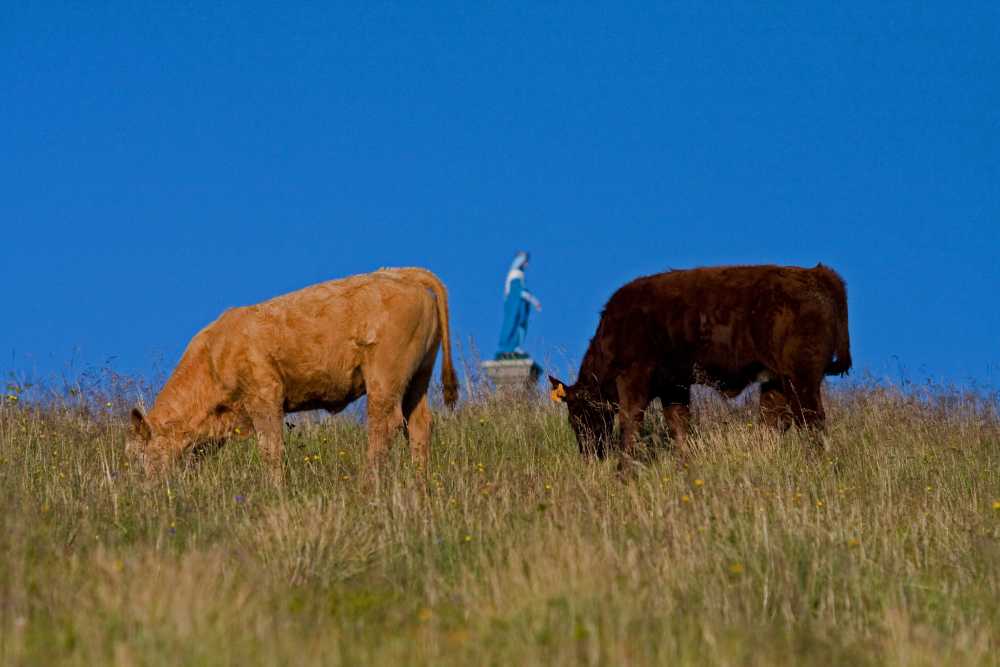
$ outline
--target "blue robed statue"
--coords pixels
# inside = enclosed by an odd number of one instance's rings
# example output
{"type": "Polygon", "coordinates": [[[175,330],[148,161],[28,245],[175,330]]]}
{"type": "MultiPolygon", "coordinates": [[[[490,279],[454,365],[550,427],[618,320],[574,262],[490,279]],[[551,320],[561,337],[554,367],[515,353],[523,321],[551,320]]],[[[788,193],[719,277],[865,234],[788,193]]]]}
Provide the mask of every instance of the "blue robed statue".
{"type": "Polygon", "coordinates": [[[504,319],[501,329],[496,359],[524,359],[529,358],[521,346],[525,337],[531,308],[541,311],[541,302],[525,288],[525,272],[529,259],[529,254],[523,251],[517,253],[507,275],[504,288],[504,319]]]}

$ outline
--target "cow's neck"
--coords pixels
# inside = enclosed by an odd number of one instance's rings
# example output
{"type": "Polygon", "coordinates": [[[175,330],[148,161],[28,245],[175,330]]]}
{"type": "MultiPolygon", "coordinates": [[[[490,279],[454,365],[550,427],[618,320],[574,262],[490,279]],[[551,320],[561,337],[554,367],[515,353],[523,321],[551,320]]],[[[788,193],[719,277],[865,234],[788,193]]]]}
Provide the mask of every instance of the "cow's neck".
{"type": "Polygon", "coordinates": [[[197,439],[209,426],[209,422],[222,399],[206,363],[201,360],[194,360],[185,355],[158,396],[148,418],[156,429],[157,426],[192,439],[197,439]]]}
{"type": "Polygon", "coordinates": [[[577,380],[577,387],[587,389],[594,395],[610,401],[617,400],[617,393],[613,377],[610,372],[610,358],[603,350],[598,335],[591,342],[581,364],[577,380]]]}

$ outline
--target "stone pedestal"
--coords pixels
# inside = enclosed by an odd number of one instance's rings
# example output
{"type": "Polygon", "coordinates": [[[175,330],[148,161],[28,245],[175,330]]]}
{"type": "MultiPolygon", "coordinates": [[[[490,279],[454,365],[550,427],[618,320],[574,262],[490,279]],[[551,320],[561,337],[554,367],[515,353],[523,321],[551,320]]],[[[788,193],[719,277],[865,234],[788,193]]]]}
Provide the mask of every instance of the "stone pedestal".
{"type": "Polygon", "coordinates": [[[531,358],[525,359],[483,361],[481,364],[482,370],[491,381],[499,392],[513,392],[534,391],[542,370],[531,358]]]}

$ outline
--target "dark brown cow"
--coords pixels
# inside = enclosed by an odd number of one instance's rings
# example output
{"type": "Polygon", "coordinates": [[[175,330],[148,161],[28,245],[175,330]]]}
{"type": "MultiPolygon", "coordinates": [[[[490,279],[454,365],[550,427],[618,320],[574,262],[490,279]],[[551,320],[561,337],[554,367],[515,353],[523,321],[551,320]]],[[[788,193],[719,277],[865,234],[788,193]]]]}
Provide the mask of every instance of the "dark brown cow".
{"type": "Polygon", "coordinates": [[[768,265],[703,268],[671,271],[634,280],[617,290],[608,302],[581,365],[576,385],[569,386],[550,376],[553,400],[567,402],[570,420],[582,452],[604,457],[615,415],[619,420],[621,447],[626,454],[633,453],[644,411],[654,398],[660,397],[670,435],[682,449],[688,428],[691,384],[706,384],[733,398],[753,382],[761,381],[761,418],[766,424],[786,428],[792,424],[822,427],[824,416],[820,388],[825,375],[844,374],[851,368],[846,290],[843,280],[831,269],[821,264],[811,269],[768,265]]]}

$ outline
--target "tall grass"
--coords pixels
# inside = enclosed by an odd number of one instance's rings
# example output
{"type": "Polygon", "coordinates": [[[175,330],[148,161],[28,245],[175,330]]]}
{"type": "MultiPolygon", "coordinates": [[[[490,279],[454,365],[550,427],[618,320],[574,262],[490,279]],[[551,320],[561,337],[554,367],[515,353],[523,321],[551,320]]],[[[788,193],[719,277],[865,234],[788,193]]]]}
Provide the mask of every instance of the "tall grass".
{"type": "MultiPolygon", "coordinates": [[[[730,405],[709,394],[699,395],[692,456],[682,468],[668,450],[624,480],[613,464],[581,461],[562,408],[539,401],[480,397],[437,417],[430,471],[419,477],[400,438],[377,491],[363,481],[365,428],[351,417],[301,423],[288,433],[286,485],[271,486],[251,441],[233,442],[154,481],[147,481],[123,459],[124,413],[111,397],[63,402],[6,399],[0,411],[0,663],[7,664],[589,664],[998,664],[1000,652],[1000,426],[994,402],[942,390],[921,394],[872,385],[830,391],[826,453],[816,454],[797,432],[780,435],[758,427],[749,401],[730,405]]],[[[650,416],[647,440],[654,449],[664,440],[658,418],[650,416]]]]}

